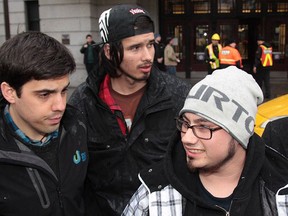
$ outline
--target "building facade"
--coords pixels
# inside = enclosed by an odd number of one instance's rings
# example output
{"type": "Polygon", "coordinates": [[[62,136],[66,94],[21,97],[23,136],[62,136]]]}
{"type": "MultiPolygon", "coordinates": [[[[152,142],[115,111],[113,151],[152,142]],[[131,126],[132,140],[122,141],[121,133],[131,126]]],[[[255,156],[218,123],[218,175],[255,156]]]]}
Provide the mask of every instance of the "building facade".
{"type": "MultiPolygon", "coordinates": [[[[179,54],[181,61],[176,70],[185,72],[188,79],[191,71],[205,71],[206,67],[203,60],[203,56],[205,47],[210,41],[211,35],[216,32],[220,34],[222,43],[225,39],[232,38],[237,40],[238,44],[238,48],[242,56],[244,64],[246,70],[250,70],[253,64],[255,52],[257,46],[256,39],[259,34],[263,35],[273,46],[274,70],[287,72],[288,64],[288,47],[287,43],[288,39],[288,0],[172,0],[133,0],[129,1],[121,1],[121,3],[130,3],[137,4],[147,9],[150,13],[155,22],[156,32],[161,33],[164,42],[166,37],[172,35],[176,37],[175,49],[179,54]]],[[[34,30],[43,32],[55,38],[64,44],[70,49],[76,60],[77,69],[72,78],[71,84],[78,83],[85,80],[86,71],[83,62],[83,56],[79,51],[82,45],[85,41],[86,34],[91,33],[96,42],[100,42],[98,27],[98,18],[103,10],[107,9],[112,6],[119,3],[120,1],[112,0],[5,0],[0,0],[0,45],[8,38],[13,36],[20,32],[34,30]]]]}
{"type": "Polygon", "coordinates": [[[204,52],[206,45],[210,43],[212,34],[217,32],[221,37],[221,44],[227,39],[232,38],[237,41],[237,47],[243,59],[244,67],[246,71],[250,72],[253,65],[257,46],[257,37],[260,35],[264,36],[266,41],[272,44],[274,61],[273,70],[288,72],[288,0],[189,0],[164,0],[159,1],[160,15],[160,31],[164,35],[175,35],[178,40],[176,47],[182,61],[177,70],[189,72],[190,71],[199,71],[206,70],[206,66],[203,64],[204,52]]]}

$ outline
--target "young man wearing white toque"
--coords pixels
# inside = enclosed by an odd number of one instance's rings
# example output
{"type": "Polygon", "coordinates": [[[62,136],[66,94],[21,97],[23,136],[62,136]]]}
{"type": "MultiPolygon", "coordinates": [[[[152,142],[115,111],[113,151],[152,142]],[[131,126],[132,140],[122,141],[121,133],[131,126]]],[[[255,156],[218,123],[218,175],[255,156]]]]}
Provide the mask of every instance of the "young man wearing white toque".
{"type": "Polygon", "coordinates": [[[161,216],[196,215],[214,216],[227,215],[233,216],[262,215],[287,215],[288,193],[288,161],[274,149],[267,147],[259,136],[254,133],[254,124],[257,107],[263,100],[263,93],[251,75],[233,65],[225,69],[216,70],[195,85],[190,91],[176,121],[178,130],[170,142],[167,153],[163,161],[140,172],[139,178],[142,183],[124,210],[123,215],[141,216],[146,215],[161,216]]]}

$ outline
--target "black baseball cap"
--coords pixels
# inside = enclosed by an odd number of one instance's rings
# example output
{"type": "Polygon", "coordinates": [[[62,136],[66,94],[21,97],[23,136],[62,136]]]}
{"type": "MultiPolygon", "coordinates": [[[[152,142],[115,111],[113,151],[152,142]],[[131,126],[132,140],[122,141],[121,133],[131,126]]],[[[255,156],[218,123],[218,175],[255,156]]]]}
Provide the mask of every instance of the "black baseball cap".
{"type": "Polygon", "coordinates": [[[154,33],[154,24],[148,12],[140,6],[127,4],[123,4],[121,5],[117,5],[107,10],[102,13],[99,19],[99,28],[101,37],[103,43],[113,42],[121,40],[125,38],[133,36],[147,33],[151,32],[154,33]]]}

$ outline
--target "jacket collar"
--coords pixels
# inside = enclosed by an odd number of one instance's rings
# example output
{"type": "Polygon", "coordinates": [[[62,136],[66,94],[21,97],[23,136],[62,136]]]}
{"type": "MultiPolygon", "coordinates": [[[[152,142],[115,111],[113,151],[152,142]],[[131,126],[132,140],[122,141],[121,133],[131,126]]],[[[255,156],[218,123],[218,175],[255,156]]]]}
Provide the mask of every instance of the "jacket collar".
{"type": "MultiPolygon", "coordinates": [[[[170,92],[169,94],[166,88],[166,83],[164,78],[162,77],[167,74],[164,74],[155,67],[153,65],[150,76],[148,79],[147,84],[147,88],[145,93],[146,99],[148,104],[156,103],[157,101],[161,101],[168,97],[169,96],[170,98],[170,92]]],[[[88,87],[95,96],[98,97],[99,89],[99,87],[104,80],[106,75],[106,72],[102,73],[99,69],[87,77],[86,82],[88,86],[88,87]]]]}
{"type": "MultiPolygon", "coordinates": [[[[192,200],[197,200],[201,203],[206,203],[200,200],[202,198],[195,196],[197,193],[197,185],[187,183],[191,182],[191,178],[197,178],[198,172],[192,173],[188,170],[186,163],[186,158],[184,149],[181,140],[180,133],[177,131],[172,138],[168,148],[166,156],[164,160],[165,166],[165,172],[172,186],[177,190],[185,197],[192,200]]],[[[260,137],[255,134],[250,138],[247,150],[246,161],[237,187],[234,192],[234,198],[242,198],[246,196],[250,192],[254,182],[259,175],[264,164],[265,154],[265,145],[260,137]]]]}

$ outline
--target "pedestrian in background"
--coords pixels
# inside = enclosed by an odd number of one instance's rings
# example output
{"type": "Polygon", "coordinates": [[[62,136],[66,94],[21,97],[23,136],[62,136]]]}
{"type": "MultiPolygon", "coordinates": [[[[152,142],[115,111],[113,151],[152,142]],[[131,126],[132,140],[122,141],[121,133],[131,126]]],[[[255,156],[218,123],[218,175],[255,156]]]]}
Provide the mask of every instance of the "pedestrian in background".
{"type": "Polygon", "coordinates": [[[76,109],[70,106],[66,106],[66,101],[70,74],[77,68],[73,57],[66,47],[54,39],[40,32],[29,32],[19,34],[6,41],[0,48],[0,81],[1,85],[0,108],[1,112],[0,119],[0,204],[0,216],[18,215],[25,216],[45,216],[49,215],[58,216],[68,215],[73,216],[84,216],[84,204],[83,199],[84,183],[88,163],[87,140],[87,132],[82,114],[76,109]]]}
{"type": "Polygon", "coordinates": [[[101,15],[99,21],[99,27],[103,43],[99,68],[81,85],[73,93],[69,102],[80,109],[87,116],[89,162],[86,189],[87,187],[86,201],[89,215],[98,215],[111,216],[120,215],[133,194],[140,184],[137,176],[141,169],[161,160],[165,154],[169,139],[176,127],[174,118],[180,110],[189,91],[191,84],[181,79],[162,72],[153,65],[155,51],[154,46],[154,24],[148,12],[142,6],[121,4],[104,11],[101,15]]]}
{"type": "Polygon", "coordinates": [[[165,45],[161,42],[162,40],[162,38],[160,34],[155,34],[155,53],[154,62],[157,67],[162,71],[166,71],[166,69],[164,63],[164,53],[165,45]]]}
{"type": "Polygon", "coordinates": [[[175,75],[176,77],[176,71],[177,73],[176,67],[180,60],[177,56],[174,50],[173,45],[175,38],[173,37],[167,37],[166,42],[167,43],[164,50],[164,62],[166,69],[167,73],[171,75],[175,75]]]}
{"type": "Polygon", "coordinates": [[[91,34],[87,34],[86,37],[86,41],[83,45],[80,50],[81,53],[84,54],[84,60],[83,62],[85,66],[88,76],[95,66],[98,66],[99,62],[99,47],[93,39],[91,34]]]}
{"type": "Polygon", "coordinates": [[[222,48],[222,45],[218,42],[220,42],[220,38],[219,34],[216,33],[212,35],[210,44],[206,46],[204,53],[205,53],[205,62],[207,63],[208,73],[208,74],[212,74],[212,72],[220,67],[219,54],[222,48]]]}
{"type": "Polygon", "coordinates": [[[256,81],[258,84],[262,89],[263,91],[263,83],[264,85],[264,89],[265,95],[264,93],[265,98],[269,99],[271,97],[270,76],[270,71],[273,65],[273,61],[272,54],[273,50],[271,44],[268,43],[264,41],[264,37],[263,36],[259,36],[257,40],[258,47],[256,52],[254,64],[253,69],[254,76],[256,81]]]}
{"type": "Polygon", "coordinates": [[[225,44],[225,45],[222,49],[219,54],[220,64],[220,68],[225,68],[232,65],[238,67],[239,69],[243,68],[242,62],[242,58],[239,52],[236,48],[236,41],[233,39],[228,39],[225,44]]]}
{"type": "Polygon", "coordinates": [[[124,211],[122,216],[144,216],[148,215],[161,216],[203,215],[207,216],[230,215],[234,216],[259,215],[287,216],[288,194],[288,160],[274,150],[266,146],[262,139],[254,131],[254,125],[257,107],[263,100],[263,94],[260,88],[251,75],[233,66],[223,69],[218,69],[193,86],[177,119],[177,132],[170,141],[167,153],[162,161],[146,168],[139,175],[142,184],[133,196],[124,211]]]}

